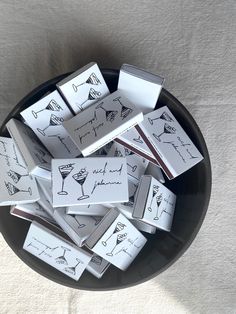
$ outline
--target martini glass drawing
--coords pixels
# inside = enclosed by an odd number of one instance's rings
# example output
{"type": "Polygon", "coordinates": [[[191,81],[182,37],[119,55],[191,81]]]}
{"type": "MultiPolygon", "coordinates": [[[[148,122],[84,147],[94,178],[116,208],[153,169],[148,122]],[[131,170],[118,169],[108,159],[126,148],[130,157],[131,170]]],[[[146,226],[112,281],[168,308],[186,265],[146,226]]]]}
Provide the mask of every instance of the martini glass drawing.
{"type": "Polygon", "coordinates": [[[148,208],[149,211],[152,212],[152,204],[155,197],[159,190],[159,186],[155,185],[153,187],[153,192],[151,202],[149,207],[148,208]]]}
{"type": "Polygon", "coordinates": [[[79,264],[84,264],[82,261],[77,258],[76,257],[77,264],[75,266],[71,267],[66,267],[64,270],[72,275],[76,275],[76,268],[77,268],[79,264]]]}
{"type": "Polygon", "coordinates": [[[59,117],[53,114],[51,114],[50,119],[49,125],[47,126],[43,129],[37,128],[38,132],[42,134],[43,136],[47,135],[45,133],[45,130],[51,126],[56,126],[61,125],[64,121],[65,120],[61,117],[59,117]]]}
{"type": "Polygon", "coordinates": [[[29,186],[28,190],[23,190],[19,189],[14,185],[9,182],[5,182],[5,185],[7,189],[10,196],[12,196],[19,192],[25,192],[30,194],[28,195],[32,195],[32,191],[30,187],[29,186]]]}
{"type": "Polygon", "coordinates": [[[130,108],[126,106],[124,106],[120,100],[121,96],[118,97],[112,100],[114,101],[117,102],[115,101],[119,102],[119,103],[121,106],[121,112],[120,116],[122,119],[122,120],[126,118],[129,114],[133,112],[133,109],[130,108]]]}
{"type": "Polygon", "coordinates": [[[83,200],[89,198],[89,195],[85,195],[84,192],[83,186],[89,173],[87,172],[85,168],[82,168],[80,171],[72,176],[75,181],[81,185],[81,187],[82,195],[76,200],[83,200]]]}
{"type": "Polygon", "coordinates": [[[166,122],[164,125],[164,131],[158,135],[154,133],[153,134],[153,135],[155,138],[156,139],[160,142],[161,142],[161,139],[160,139],[162,135],[166,133],[167,134],[174,134],[176,133],[176,129],[168,124],[166,122]]]}
{"type": "Polygon", "coordinates": [[[95,73],[92,73],[85,82],[82,83],[77,85],[73,84],[72,85],[73,88],[75,92],[77,92],[79,87],[85,84],[97,85],[101,84],[101,82],[98,78],[95,73]]]}
{"type": "Polygon", "coordinates": [[[101,110],[105,111],[106,121],[108,121],[112,123],[113,122],[115,118],[118,113],[118,111],[116,110],[108,110],[103,107],[104,102],[102,102],[96,106],[96,109],[103,109],[101,110]]]}
{"type": "Polygon", "coordinates": [[[169,114],[164,111],[161,115],[162,116],[153,119],[149,118],[148,119],[149,123],[152,125],[153,125],[153,121],[160,119],[170,122],[171,122],[175,121],[169,116],[169,114]]]}
{"type": "Polygon", "coordinates": [[[96,100],[100,98],[101,94],[101,92],[94,90],[96,89],[90,88],[89,93],[87,99],[83,102],[81,104],[77,105],[81,111],[85,110],[83,109],[83,105],[88,101],[96,100]]]}
{"type": "Polygon", "coordinates": [[[68,195],[68,192],[64,190],[64,182],[66,178],[71,172],[74,168],[73,165],[75,164],[68,164],[66,165],[62,165],[58,167],[58,169],[62,177],[62,184],[61,191],[56,193],[59,195],[68,195]]]}
{"type": "Polygon", "coordinates": [[[63,249],[63,253],[62,255],[57,257],[56,259],[55,257],[55,260],[57,264],[61,264],[68,265],[67,259],[66,259],[65,255],[67,251],[71,251],[70,249],[63,246],[60,247],[63,249]]]}
{"type": "Polygon", "coordinates": [[[118,234],[117,236],[116,243],[112,250],[108,253],[105,254],[108,256],[113,256],[113,253],[116,247],[127,238],[127,233],[123,233],[125,234],[118,234]]]}
{"type": "Polygon", "coordinates": [[[156,215],[154,218],[154,220],[159,220],[158,211],[159,213],[159,208],[161,204],[163,197],[162,199],[162,194],[161,194],[157,196],[156,199],[157,208],[156,215]]]}
{"type": "Polygon", "coordinates": [[[133,138],[133,142],[134,141],[138,143],[143,144],[143,139],[142,141],[141,136],[138,136],[138,138],[133,138]]]}
{"type": "Polygon", "coordinates": [[[131,169],[132,172],[135,172],[137,168],[137,165],[135,165],[133,166],[128,163],[127,164],[131,169]]]}
{"type": "Polygon", "coordinates": [[[77,215],[74,216],[74,217],[76,221],[78,224],[78,229],[85,227],[86,225],[82,223],[82,225],[79,221],[77,215]]]}
{"type": "Polygon", "coordinates": [[[9,177],[11,177],[14,183],[18,183],[21,178],[21,177],[30,176],[27,174],[23,175],[16,172],[12,170],[9,170],[7,173],[9,177]]]}
{"type": "Polygon", "coordinates": [[[38,117],[38,113],[39,113],[45,110],[55,111],[59,111],[64,109],[53,99],[52,99],[45,108],[42,109],[38,111],[34,111],[34,110],[31,111],[35,119],[39,118],[38,117]]]}
{"type": "Polygon", "coordinates": [[[110,236],[104,241],[102,241],[102,243],[105,247],[107,244],[107,242],[114,234],[119,232],[123,230],[126,225],[120,222],[119,221],[116,225],[114,230],[110,236]]]}

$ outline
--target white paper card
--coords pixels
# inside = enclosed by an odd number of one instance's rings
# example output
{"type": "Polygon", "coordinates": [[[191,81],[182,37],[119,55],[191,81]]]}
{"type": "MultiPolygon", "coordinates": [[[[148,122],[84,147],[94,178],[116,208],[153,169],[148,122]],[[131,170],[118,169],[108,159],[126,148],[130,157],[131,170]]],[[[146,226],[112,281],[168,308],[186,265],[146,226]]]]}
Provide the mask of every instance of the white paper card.
{"type": "Polygon", "coordinates": [[[71,107],[75,114],[76,114],[93,104],[95,102],[103,98],[110,93],[105,81],[99,68],[97,64],[92,62],[77,71],[73,73],[62,81],[57,84],[58,89],[59,89],[71,107]]]}
{"type": "MultiPolygon", "coordinates": [[[[92,250],[94,252],[105,259],[109,262],[122,270],[126,270],[138,254],[145,244],[147,240],[129,221],[124,215],[118,214],[117,218],[112,223],[107,230],[93,247],[92,250]]],[[[108,216],[107,214],[104,219],[108,216]]]]}
{"type": "Polygon", "coordinates": [[[68,108],[58,91],[54,91],[20,113],[28,126],[33,130],[36,135],[52,155],[53,157],[57,158],[72,158],[78,156],[80,152],[64,128],[62,124],[65,121],[72,118],[73,115],[68,108]]]}
{"type": "Polygon", "coordinates": [[[195,165],[203,159],[203,157],[173,115],[166,105],[146,115],[144,121],[137,128],[140,134],[147,144],[152,146],[152,152],[169,179],[172,179],[183,173],[195,165]]]}
{"type": "Polygon", "coordinates": [[[87,156],[100,148],[118,136],[134,126],[143,120],[143,114],[118,91],[116,91],[103,99],[103,100],[94,104],[71,119],[62,123],[84,156],[87,156]]]}
{"type": "Polygon", "coordinates": [[[1,173],[0,184],[0,206],[9,205],[13,205],[23,203],[32,203],[38,200],[39,198],[38,188],[35,179],[29,175],[26,165],[18,149],[13,140],[13,139],[5,137],[0,137],[0,161],[2,169],[1,173]]]}
{"type": "Polygon", "coordinates": [[[89,158],[65,159],[56,159],[52,160],[52,176],[53,198],[53,207],[96,204],[111,203],[127,201],[128,199],[128,187],[126,159],[121,157],[100,158],[93,157],[89,158]]]}
{"type": "Polygon", "coordinates": [[[55,233],[41,225],[35,222],[33,222],[30,227],[24,243],[23,249],[27,251],[37,257],[66,275],[70,277],[75,280],[79,280],[79,279],[90,261],[92,256],[87,252],[77,247],[68,241],[59,236],[55,233]]]}
{"type": "Polygon", "coordinates": [[[99,279],[101,278],[110,265],[110,263],[100,256],[96,254],[93,254],[93,256],[86,269],[88,271],[92,274],[99,279]]]}
{"type": "Polygon", "coordinates": [[[50,177],[50,180],[47,180],[37,177],[36,180],[42,191],[45,196],[46,199],[48,204],[49,203],[52,207],[53,202],[52,197],[52,181],[50,177]]]}
{"type": "Polygon", "coordinates": [[[35,217],[39,217],[48,221],[53,222],[55,221],[52,218],[43,208],[38,202],[34,202],[36,203],[26,204],[19,204],[11,208],[11,209],[10,213],[15,216],[28,220],[32,221],[35,217]]]}
{"type": "Polygon", "coordinates": [[[107,212],[109,209],[105,206],[101,204],[93,204],[95,205],[90,204],[88,205],[83,205],[71,206],[67,207],[67,214],[79,215],[96,216],[104,216],[107,212]]]}
{"type": "Polygon", "coordinates": [[[6,125],[9,132],[21,154],[27,166],[29,173],[33,175],[41,177],[46,179],[50,179],[51,175],[51,159],[52,157],[42,144],[41,144],[36,136],[32,130],[27,126],[21,122],[15,119],[10,119],[6,125]]]}

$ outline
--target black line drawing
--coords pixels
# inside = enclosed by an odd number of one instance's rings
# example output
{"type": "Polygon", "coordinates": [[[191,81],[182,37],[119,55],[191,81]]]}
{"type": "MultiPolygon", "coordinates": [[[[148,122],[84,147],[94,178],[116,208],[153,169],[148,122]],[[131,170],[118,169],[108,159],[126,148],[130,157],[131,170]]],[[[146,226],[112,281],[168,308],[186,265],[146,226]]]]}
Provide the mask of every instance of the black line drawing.
{"type": "Polygon", "coordinates": [[[70,138],[68,135],[65,139],[65,137],[61,137],[60,134],[53,134],[55,135],[50,135],[47,137],[53,137],[58,139],[60,143],[64,146],[68,153],[72,153],[71,152],[68,146],[66,145],[65,140],[71,139],[70,138]]]}
{"type": "Polygon", "coordinates": [[[30,175],[28,174],[19,174],[19,173],[14,171],[10,169],[7,173],[9,177],[13,180],[14,183],[18,183],[22,176],[23,177],[27,177],[30,175]]]}
{"type": "Polygon", "coordinates": [[[31,111],[33,116],[34,116],[35,119],[39,118],[38,117],[38,113],[39,113],[45,110],[55,111],[59,111],[64,109],[53,99],[52,99],[45,108],[42,109],[38,111],[34,111],[34,110],[31,111]]]}
{"type": "Polygon", "coordinates": [[[75,164],[70,164],[72,163],[65,165],[63,165],[59,166],[58,169],[61,175],[62,179],[62,184],[61,191],[57,192],[58,195],[68,195],[68,192],[64,190],[64,182],[65,180],[74,168],[73,165],[75,164]]]}
{"type": "Polygon", "coordinates": [[[33,247],[34,249],[38,250],[40,249],[33,244],[32,243],[31,241],[27,246],[28,247],[33,247]]]}
{"type": "Polygon", "coordinates": [[[23,190],[19,189],[14,185],[9,182],[4,181],[9,195],[12,196],[19,192],[26,192],[30,194],[28,195],[32,195],[32,191],[30,187],[29,186],[28,190],[23,190]]]}
{"type": "Polygon", "coordinates": [[[155,185],[153,186],[152,197],[151,202],[148,208],[149,211],[152,212],[152,206],[153,200],[158,192],[159,190],[159,186],[155,185]]]}
{"type": "Polygon", "coordinates": [[[108,256],[113,256],[113,253],[116,247],[127,238],[127,233],[123,233],[125,234],[118,234],[117,236],[116,243],[112,250],[108,253],[105,254],[108,256]]]}
{"type": "Polygon", "coordinates": [[[95,224],[93,225],[97,226],[100,222],[102,219],[102,217],[91,216],[91,217],[95,222],[95,224]]]}
{"type": "Polygon", "coordinates": [[[102,257],[98,255],[94,255],[91,260],[91,262],[99,266],[101,265],[103,258],[102,257]]]}
{"type": "Polygon", "coordinates": [[[40,134],[44,136],[46,135],[45,132],[46,129],[53,126],[57,126],[61,125],[64,121],[65,120],[61,117],[59,117],[53,114],[51,114],[49,124],[43,129],[37,128],[37,130],[40,134]]]}
{"type": "Polygon", "coordinates": [[[114,154],[114,157],[123,157],[123,154],[122,154],[121,150],[120,150],[116,147],[114,154]]]}
{"type": "Polygon", "coordinates": [[[83,108],[83,106],[87,101],[98,100],[101,96],[101,92],[94,90],[96,89],[90,88],[88,96],[86,100],[80,104],[77,104],[77,106],[81,111],[85,110],[83,108]]]}
{"type": "Polygon", "coordinates": [[[92,73],[91,74],[86,81],[82,83],[77,85],[73,84],[72,83],[72,87],[76,93],[77,92],[78,92],[79,87],[85,84],[97,85],[101,84],[101,82],[98,78],[94,72],[92,73]]]}
{"type": "Polygon", "coordinates": [[[34,154],[37,158],[38,160],[41,164],[45,164],[49,162],[45,159],[43,158],[46,156],[46,152],[43,151],[43,150],[36,146],[34,146],[34,150],[37,152],[34,152],[34,154]]]}
{"type": "Polygon", "coordinates": [[[95,109],[103,109],[101,110],[105,111],[106,121],[108,121],[112,123],[113,122],[115,118],[118,113],[118,111],[116,110],[108,110],[103,107],[104,102],[101,102],[101,103],[97,105],[95,109]]]}
{"type": "Polygon", "coordinates": [[[152,219],[156,220],[159,220],[158,211],[159,213],[159,208],[163,199],[162,194],[162,193],[156,197],[156,203],[157,207],[156,216],[152,219]]]}
{"type": "Polygon", "coordinates": [[[134,155],[134,152],[128,149],[129,148],[124,148],[125,150],[125,156],[129,156],[134,155]]]}
{"type": "Polygon", "coordinates": [[[63,246],[61,246],[61,249],[63,249],[63,254],[55,258],[56,263],[59,264],[68,265],[67,259],[66,259],[65,255],[67,251],[71,251],[70,249],[63,246]]]}
{"type": "Polygon", "coordinates": [[[79,264],[84,264],[80,259],[76,258],[77,264],[75,266],[69,267],[67,267],[63,270],[73,275],[76,275],[76,268],[77,268],[79,264]]]}
{"type": "Polygon", "coordinates": [[[91,124],[92,125],[94,121],[96,121],[97,120],[96,111],[94,111],[94,115],[93,118],[92,118],[87,122],[86,122],[82,125],[79,127],[75,129],[74,128],[74,132],[75,132],[81,129],[88,124],[91,124]]]}
{"type": "Polygon", "coordinates": [[[24,168],[22,169],[27,169],[26,166],[22,165],[19,161],[15,145],[13,143],[12,149],[13,147],[14,155],[13,160],[15,160],[15,161],[18,166],[24,168]]]}
{"type": "Polygon", "coordinates": [[[6,148],[7,143],[5,141],[1,140],[0,141],[0,142],[3,146],[4,153],[5,152],[7,151],[6,148]]]}
{"type": "Polygon", "coordinates": [[[132,172],[135,172],[137,169],[137,165],[135,165],[133,166],[128,163],[126,164],[130,167],[132,172]]]}
{"type": "Polygon", "coordinates": [[[138,136],[138,138],[133,138],[133,142],[134,141],[138,143],[143,144],[144,143],[142,139],[141,140],[141,136],[138,136]]]}
{"type": "Polygon", "coordinates": [[[169,122],[173,122],[174,120],[170,117],[168,113],[164,111],[160,116],[161,117],[153,118],[154,119],[148,118],[149,123],[152,125],[153,125],[153,121],[161,119],[169,122]]]}
{"type": "Polygon", "coordinates": [[[81,185],[81,187],[82,195],[76,200],[83,200],[89,198],[89,195],[85,195],[84,192],[83,186],[85,181],[86,181],[87,177],[89,173],[86,170],[86,168],[82,168],[80,171],[72,176],[75,181],[81,185]]]}
{"type": "Polygon", "coordinates": [[[104,241],[102,241],[102,243],[105,247],[106,246],[108,241],[114,234],[119,232],[123,230],[126,226],[126,225],[120,222],[117,222],[117,223],[114,230],[110,236],[104,241]]]}
{"type": "Polygon", "coordinates": [[[120,116],[122,119],[122,120],[126,118],[127,116],[133,112],[133,109],[130,108],[126,106],[124,106],[120,100],[121,96],[118,97],[112,100],[115,102],[118,101],[121,106],[121,112],[120,116]]]}
{"type": "MultiPolygon", "coordinates": [[[[46,247],[44,248],[46,249],[44,249],[38,254],[39,256],[46,252],[47,249],[48,251],[48,249],[52,252],[58,248],[58,245],[57,247],[53,247],[53,248],[42,242],[34,237],[33,238],[34,240],[40,244],[46,247]]],[[[50,255],[49,257],[51,257],[50,255]]]]}
{"type": "Polygon", "coordinates": [[[164,134],[166,133],[167,134],[174,134],[176,133],[176,129],[168,124],[166,122],[164,125],[164,131],[158,135],[154,133],[152,134],[160,143],[161,141],[160,137],[164,134]]]}
{"type": "Polygon", "coordinates": [[[85,224],[81,224],[78,219],[78,216],[76,215],[74,215],[74,217],[76,221],[78,224],[78,229],[84,228],[86,225],[85,224]]]}

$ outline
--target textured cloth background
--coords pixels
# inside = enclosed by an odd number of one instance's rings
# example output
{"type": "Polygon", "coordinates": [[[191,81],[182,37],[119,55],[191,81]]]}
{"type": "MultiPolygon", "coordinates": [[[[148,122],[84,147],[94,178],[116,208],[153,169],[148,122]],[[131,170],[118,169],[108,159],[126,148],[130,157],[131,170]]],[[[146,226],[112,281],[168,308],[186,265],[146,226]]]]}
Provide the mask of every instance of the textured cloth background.
{"type": "Polygon", "coordinates": [[[236,269],[235,265],[236,213],[236,179],[236,109],[236,4],[235,0],[222,1],[218,0],[189,0],[101,1],[56,0],[44,1],[29,0],[11,1],[0,0],[0,123],[21,98],[39,84],[59,74],[77,69],[92,60],[97,61],[101,67],[119,68],[122,63],[131,63],[164,76],[166,80],[165,87],[183,103],[196,120],[206,140],[211,158],[213,174],[213,187],[211,201],[207,215],[199,234],[187,252],[170,268],[154,279],[136,287],[114,292],[90,292],[73,290],[53,283],[29,269],[22,261],[18,259],[0,236],[0,313],[155,313],[236,313],[236,269]]]}

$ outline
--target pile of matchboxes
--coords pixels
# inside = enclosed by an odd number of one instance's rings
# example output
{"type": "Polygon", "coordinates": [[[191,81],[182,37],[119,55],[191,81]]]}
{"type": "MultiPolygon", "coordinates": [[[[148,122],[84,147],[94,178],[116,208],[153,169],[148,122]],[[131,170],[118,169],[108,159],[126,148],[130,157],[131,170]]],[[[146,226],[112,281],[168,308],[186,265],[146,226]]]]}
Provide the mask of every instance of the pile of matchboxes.
{"type": "Polygon", "coordinates": [[[170,232],[176,203],[176,195],[165,186],[165,179],[171,181],[204,159],[167,106],[155,109],[163,84],[163,78],[128,64],[124,64],[120,69],[118,86],[116,92],[110,93],[97,63],[92,62],[57,83],[53,91],[20,113],[21,121],[13,118],[6,124],[10,137],[0,137],[0,158],[2,169],[0,181],[0,206],[11,205],[11,214],[31,222],[23,247],[27,251],[67,276],[77,281],[85,270],[100,279],[111,264],[123,271],[127,269],[142,249],[147,241],[145,234],[154,234],[157,229],[170,232]]]}

